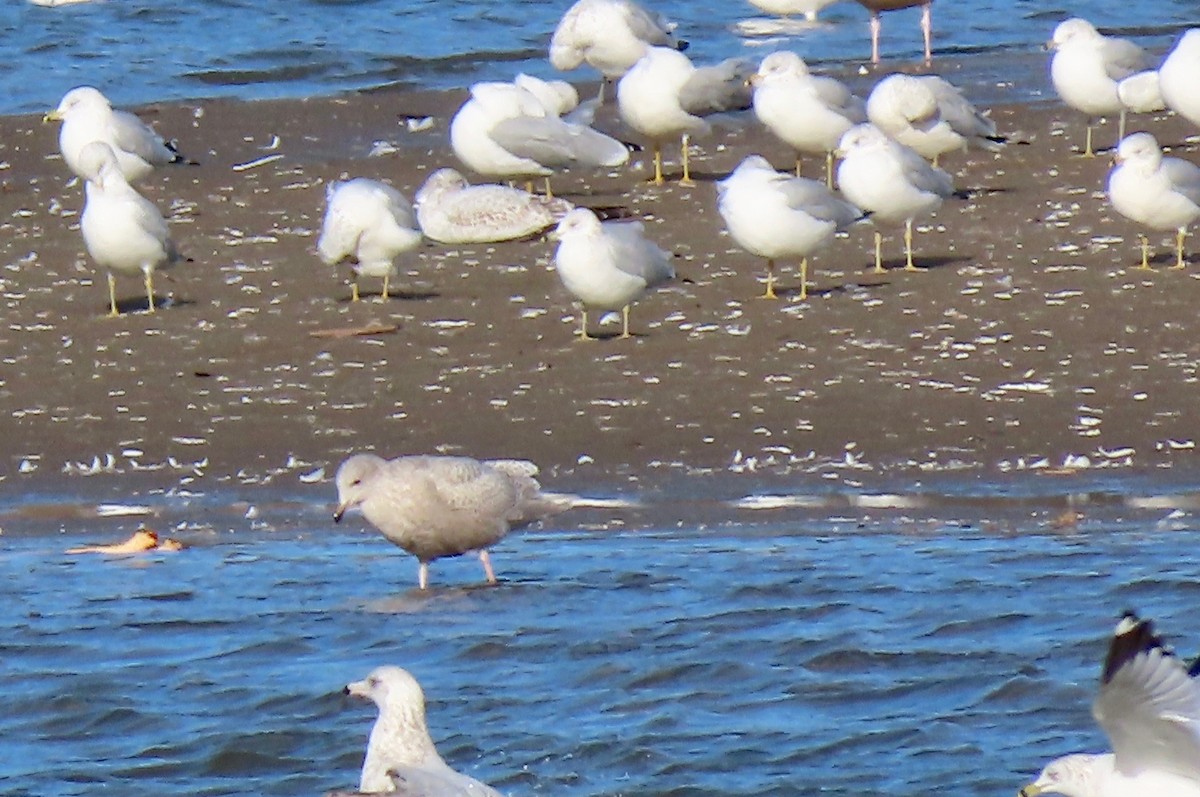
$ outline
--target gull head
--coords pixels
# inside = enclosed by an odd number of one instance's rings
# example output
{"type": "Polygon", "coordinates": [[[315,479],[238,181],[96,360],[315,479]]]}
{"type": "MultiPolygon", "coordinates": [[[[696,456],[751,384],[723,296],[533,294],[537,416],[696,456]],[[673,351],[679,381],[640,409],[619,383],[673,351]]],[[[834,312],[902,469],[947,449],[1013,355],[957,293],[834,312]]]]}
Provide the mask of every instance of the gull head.
{"type": "Polygon", "coordinates": [[[348,510],[359,505],[366,499],[373,477],[379,472],[385,461],[379,457],[371,454],[358,454],[348,458],[340,465],[335,477],[335,483],[338,494],[338,503],[333,516],[334,522],[339,522],[348,510]]]}
{"type": "Polygon", "coordinates": [[[80,150],[78,157],[79,166],[87,181],[103,189],[108,181],[115,180],[125,181],[116,154],[108,144],[100,141],[91,141],[80,150]]]}
{"type": "Polygon", "coordinates": [[[62,121],[73,115],[78,115],[96,111],[111,111],[111,105],[108,99],[96,88],[89,86],[79,86],[69,91],[64,95],[56,109],[46,114],[43,118],[44,122],[62,121]]]}
{"type": "Polygon", "coordinates": [[[1120,141],[1113,159],[1116,164],[1130,164],[1135,166],[1140,170],[1150,173],[1158,169],[1162,161],[1162,152],[1156,139],[1149,133],[1140,132],[1132,134],[1120,141]]]}
{"type": "Polygon", "coordinates": [[[1101,39],[1101,35],[1091,23],[1084,19],[1076,17],[1065,20],[1057,25],[1051,39],[1046,45],[1047,49],[1056,50],[1071,42],[1094,40],[1101,39]]]}
{"type": "Polygon", "coordinates": [[[836,154],[843,157],[848,153],[856,150],[872,148],[886,145],[889,139],[880,129],[869,123],[864,123],[855,126],[846,131],[840,139],[836,154]]]}
{"type": "Polygon", "coordinates": [[[414,196],[414,205],[419,206],[427,202],[433,201],[447,194],[454,193],[470,186],[464,175],[449,167],[436,170],[426,180],[414,196]]]}
{"type": "Polygon", "coordinates": [[[347,684],[344,689],[344,694],[372,701],[382,713],[395,711],[407,715],[425,716],[425,700],[423,691],[415,678],[406,670],[398,666],[386,665],[375,668],[364,679],[347,684]]]}
{"type": "Polygon", "coordinates": [[[766,158],[757,154],[752,154],[745,157],[727,177],[717,183],[718,192],[723,192],[736,182],[761,176],[774,177],[778,174],[766,158]]]}
{"type": "Polygon", "coordinates": [[[775,80],[779,80],[789,77],[804,77],[809,75],[809,71],[803,59],[795,53],[788,51],[780,51],[768,55],[762,60],[756,73],[750,77],[749,83],[756,87],[775,80]]]}
{"type": "Polygon", "coordinates": [[[1096,797],[1093,780],[1100,769],[1106,766],[1111,768],[1113,755],[1072,754],[1053,760],[1043,769],[1036,780],[1020,789],[1017,797],[1036,797],[1043,794],[1059,794],[1068,797],[1096,797]]]}
{"type": "Polygon", "coordinates": [[[553,240],[563,241],[574,236],[582,237],[595,235],[601,232],[601,222],[594,212],[586,208],[575,208],[563,217],[549,237],[553,240]]]}

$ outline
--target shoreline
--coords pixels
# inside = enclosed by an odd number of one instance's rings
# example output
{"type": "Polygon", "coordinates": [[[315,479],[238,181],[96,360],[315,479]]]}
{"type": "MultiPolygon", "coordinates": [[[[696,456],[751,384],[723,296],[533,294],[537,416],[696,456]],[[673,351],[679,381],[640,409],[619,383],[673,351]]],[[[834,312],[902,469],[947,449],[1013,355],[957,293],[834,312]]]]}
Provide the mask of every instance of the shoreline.
{"type": "MultiPolygon", "coordinates": [[[[346,453],[373,448],[386,455],[434,452],[533,459],[553,489],[723,473],[819,480],[848,466],[853,479],[882,483],[955,473],[972,480],[1037,468],[1138,473],[1197,467],[1188,409],[1200,352],[1186,327],[1200,294],[1200,274],[1163,270],[1166,236],[1153,236],[1159,272],[1136,273],[1136,227],[1111,213],[1101,195],[1108,162],[1067,156],[1082,134],[1082,122],[1061,106],[1030,103],[992,107],[1001,130],[1024,141],[1001,152],[952,155],[945,163],[970,198],[950,201],[916,233],[915,252],[926,273],[870,274],[871,226],[862,224],[813,259],[808,302],[758,300],[765,266],[723,236],[712,184],[752,151],[784,166],[788,153],[753,124],[696,143],[697,188],[646,187],[644,152],[616,173],[556,177],[555,191],[583,205],[623,204],[646,220],[649,236],[675,253],[678,279],[633,307],[634,339],[579,342],[570,335],[577,315],[551,267],[553,246],[544,240],[451,248],[429,243],[400,261],[401,297],[350,305],[344,271],[336,276],[312,254],[328,180],[349,176],[385,177],[410,197],[431,169],[456,163],[446,141],[448,122],[466,91],[372,91],[323,99],[156,103],[138,111],[202,165],[161,171],[143,183],[143,192],[172,218],[172,232],[192,261],[161,275],[173,306],[104,319],[104,283],[84,254],[75,216],[83,200],[56,153],[56,130],[31,115],[0,117],[0,189],[6,365],[0,380],[0,416],[9,419],[8,447],[0,465],[0,502],[86,480],[106,491],[245,490],[331,474],[346,453]],[[399,325],[395,334],[330,341],[309,333],[378,322],[399,325]],[[431,129],[409,133],[403,119],[429,116],[431,129]],[[371,158],[378,141],[396,149],[371,158]]],[[[1193,159],[1197,148],[1183,121],[1161,115],[1132,123],[1193,159]]],[[[885,260],[894,268],[900,255],[897,230],[885,229],[885,260]]],[[[136,280],[118,279],[118,297],[139,308],[136,280]]],[[[780,285],[793,289],[797,273],[785,265],[780,285]]],[[[1097,139],[1107,146],[1114,126],[1104,125],[1097,139]]]]}

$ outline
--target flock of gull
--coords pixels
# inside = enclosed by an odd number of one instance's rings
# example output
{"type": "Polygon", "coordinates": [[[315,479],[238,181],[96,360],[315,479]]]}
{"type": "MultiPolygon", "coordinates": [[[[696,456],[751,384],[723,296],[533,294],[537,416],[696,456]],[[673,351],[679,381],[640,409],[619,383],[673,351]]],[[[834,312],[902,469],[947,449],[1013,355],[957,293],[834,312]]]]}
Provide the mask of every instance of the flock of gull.
{"type": "MultiPolygon", "coordinates": [[[[937,165],[941,156],[968,147],[997,150],[1005,145],[991,120],[942,77],[896,74],[880,79],[865,101],[833,78],[812,74],[798,54],[777,51],[756,64],[740,59],[697,67],[667,21],[628,0],[580,0],[565,13],[550,43],[550,63],[562,70],[588,64],[615,86],[615,102],[622,125],[653,147],[655,183],[664,183],[663,151],[666,143],[680,144],[681,184],[690,183],[690,142],[711,132],[713,115],[748,110],[796,154],[795,173],[776,171],[764,157],[750,153],[718,186],[718,211],[735,243],[767,263],[766,296],[774,298],[777,261],[800,262],[800,299],[806,296],[808,259],[848,226],[862,222],[904,226],[906,267],[913,270],[913,226],[954,194],[954,177],[937,165]],[[822,159],[822,180],[799,177],[804,156],[822,159]]],[[[411,201],[388,183],[361,177],[330,185],[317,252],[327,265],[350,260],[357,277],[381,278],[386,300],[398,257],[427,239],[455,244],[521,239],[552,229],[557,246],[554,262],[564,286],[582,305],[580,337],[588,337],[588,310],[623,313],[623,335],[629,335],[629,307],[643,292],[675,276],[669,253],[649,239],[638,221],[608,220],[551,194],[550,178],[563,169],[620,169],[630,158],[626,143],[591,126],[606,91],[585,103],[571,84],[520,75],[512,82],[477,83],[449,126],[452,151],[472,173],[500,181],[527,182],[527,186],[470,183],[453,168],[436,169],[411,201]],[[532,181],[545,179],[545,194],[533,194],[532,181]]],[[[428,588],[428,564],[437,559],[477,551],[489,582],[496,581],[487,550],[509,532],[570,507],[561,497],[542,492],[532,462],[431,456],[392,459],[359,453],[343,462],[336,476],[338,521],[353,508],[420,563],[419,587],[428,588]]],[[[1114,745],[1111,755],[1066,757],[1051,763],[1021,796],[1050,792],[1076,796],[1200,795],[1200,687],[1144,621],[1126,617],[1114,636],[1094,713],[1114,745]]],[[[182,156],[139,118],[114,108],[95,87],[69,91],[47,120],[61,120],[60,147],[67,167],[85,181],[86,200],[79,224],[88,254],[108,275],[111,314],[119,314],[114,274],[142,276],[150,313],[156,310],[152,275],[180,258],[163,217],[132,185],[182,156]]],[[[1068,19],[1053,31],[1051,77],[1061,100],[1090,118],[1084,155],[1092,155],[1091,118],[1169,109],[1200,127],[1200,28],[1188,31],[1156,70],[1138,45],[1103,35],[1083,19],[1068,19]]],[[[346,691],[373,700],[381,709],[364,760],[360,790],[435,795],[496,794],[493,789],[453,771],[438,755],[425,726],[424,700],[417,681],[398,667],[383,667],[346,691]]],[[[1107,189],[1114,209],[1145,227],[1177,233],[1177,267],[1185,265],[1184,236],[1200,214],[1200,166],[1164,154],[1151,134],[1124,135],[1123,124],[1107,189]]],[[[880,11],[921,5],[929,61],[929,1],[857,0],[871,9],[875,60],[880,11]]],[[[767,11],[813,15],[833,0],[752,0],[767,11]]],[[[882,271],[881,236],[875,233],[875,268],[882,271]]],[[[1143,267],[1149,267],[1147,239],[1142,235],[1143,267]]]]}

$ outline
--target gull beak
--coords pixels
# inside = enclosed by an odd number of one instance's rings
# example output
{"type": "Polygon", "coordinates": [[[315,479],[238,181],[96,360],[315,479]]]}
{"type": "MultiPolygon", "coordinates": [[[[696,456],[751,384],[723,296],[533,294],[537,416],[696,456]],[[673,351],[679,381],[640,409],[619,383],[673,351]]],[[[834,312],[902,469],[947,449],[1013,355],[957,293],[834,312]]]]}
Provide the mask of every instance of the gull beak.
{"type": "Polygon", "coordinates": [[[1043,791],[1041,787],[1036,783],[1030,783],[1019,790],[1018,797],[1038,797],[1043,791]]]}
{"type": "Polygon", "coordinates": [[[344,504],[339,504],[336,508],[333,514],[333,519],[335,523],[339,523],[342,519],[348,507],[344,504]]]}
{"type": "Polygon", "coordinates": [[[762,81],[762,78],[757,72],[749,77],[746,81],[746,85],[751,88],[754,88],[760,85],[762,81]]]}
{"type": "Polygon", "coordinates": [[[546,233],[546,239],[553,242],[559,242],[563,239],[561,235],[556,228],[546,233]]]}
{"type": "Polygon", "coordinates": [[[43,123],[46,124],[59,121],[62,121],[63,117],[59,111],[55,110],[46,113],[43,117],[43,123]]]}
{"type": "Polygon", "coordinates": [[[1052,51],[1056,50],[1056,45],[1053,40],[1049,40],[1043,43],[1042,48],[1045,51],[1052,51]]]}
{"type": "Polygon", "coordinates": [[[356,681],[348,684],[344,687],[343,692],[346,696],[366,697],[368,693],[366,685],[364,681],[356,681]]]}

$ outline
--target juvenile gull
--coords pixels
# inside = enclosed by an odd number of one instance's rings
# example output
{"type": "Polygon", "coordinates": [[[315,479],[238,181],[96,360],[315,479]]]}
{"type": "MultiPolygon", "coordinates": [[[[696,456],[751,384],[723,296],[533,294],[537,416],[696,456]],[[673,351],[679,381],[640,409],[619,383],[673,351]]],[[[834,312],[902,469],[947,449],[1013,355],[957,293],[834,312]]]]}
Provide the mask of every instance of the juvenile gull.
{"type": "Polygon", "coordinates": [[[1092,157],[1092,119],[1121,113],[1125,108],[1118,92],[1118,82],[1149,67],[1148,58],[1142,48],[1127,40],[1103,35],[1089,22],[1080,18],[1071,18],[1058,24],[1047,47],[1055,51],[1051,61],[1051,78],[1056,91],[1066,105],[1086,115],[1087,125],[1085,156],[1092,157]]]}
{"type": "Polygon", "coordinates": [[[575,206],[560,198],[547,198],[516,188],[490,184],[472,185],[454,169],[444,168],[432,173],[415,195],[417,217],[423,232],[428,238],[443,243],[455,244],[497,242],[524,238],[552,227],[575,206]]]}
{"type": "Polygon", "coordinates": [[[803,15],[807,21],[811,23],[817,21],[819,11],[840,0],[748,0],[752,5],[767,13],[785,17],[798,14],[803,15]]]}
{"type": "MultiPolygon", "coordinates": [[[[1122,140],[1117,148],[1116,165],[1109,174],[1108,195],[1113,207],[1123,215],[1142,225],[1158,230],[1177,231],[1175,268],[1185,268],[1184,245],[1188,227],[1200,217],[1200,166],[1179,158],[1164,157],[1156,139],[1148,133],[1135,133],[1122,140]]],[[[1140,235],[1142,250],[1141,269],[1149,269],[1148,242],[1145,235],[1140,235]]]]}
{"type": "Polygon", "coordinates": [[[718,185],[719,196],[718,209],[731,235],[740,246],[755,255],[767,259],[767,286],[763,298],[776,298],[774,287],[774,266],[777,259],[798,257],[801,261],[800,300],[807,298],[807,268],[809,255],[829,244],[835,233],[863,217],[859,209],[835,196],[829,188],[820,182],[779,174],[762,156],[752,155],[744,159],[731,175],[718,185]]]}
{"type": "MultiPolygon", "coordinates": [[[[843,137],[840,147],[844,159],[838,169],[839,186],[847,199],[870,214],[873,221],[888,223],[905,223],[906,270],[916,270],[912,256],[912,233],[914,219],[933,213],[954,190],[951,175],[925,161],[917,152],[889,138],[874,125],[864,124],[851,129],[843,137]]],[[[875,232],[876,273],[882,272],[882,241],[880,232],[875,232]]]]}
{"type": "Polygon", "coordinates": [[[380,711],[370,733],[358,790],[363,793],[393,792],[426,797],[502,797],[497,791],[477,780],[454,770],[440,756],[427,728],[424,693],[418,682],[408,671],[396,666],[380,666],[371,671],[365,679],[347,684],[345,694],[373,701],[380,711]]]}
{"type": "Polygon", "coordinates": [[[437,559],[477,551],[489,583],[497,583],[487,550],[514,529],[519,529],[570,507],[565,501],[542,493],[535,476],[539,470],[532,462],[517,460],[480,461],[466,457],[434,456],[405,456],[387,461],[373,454],[352,455],[340,465],[335,480],[339,499],[333,518],[338,523],[347,511],[356,507],[391,542],[416,557],[420,563],[418,584],[422,590],[428,587],[428,564],[437,559]]]}
{"type": "Polygon", "coordinates": [[[854,125],[866,121],[865,104],[837,79],[812,75],[801,57],[789,51],[781,51],[766,56],[750,80],[754,88],[753,105],[755,115],[772,133],[796,151],[796,176],[800,176],[800,154],[824,154],[826,158],[826,184],[832,187],[833,169],[833,155],[843,134],[854,125]]]}
{"type": "Polygon", "coordinates": [[[644,237],[644,228],[640,222],[615,221],[603,222],[589,209],[577,208],[566,215],[559,223],[554,234],[559,241],[555,256],[555,267],[565,287],[582,305],[579,336],[583,339],[590,339],[587,330],[587,313],[589,308],[611,311],[621,310],[623,321],[622,337],[629,338],[629,305],[648,290],[675,277],[669,254],[644,237]]]}
{"type": "Polygon", "coordinates": [[[688,152],[689,137],[708,135],[712,127],[703,117],[718,113],[749,108],[752,103],[752,95],[747,82],[753,71],[752,63],[743,59],[728,59],[714,66],[697,68],[684,53],[662,47],[651,47],[620,81],[617,90],[619,112],[623,121],[638,133],[651,141],[654,154],[654,183],[660,186],[664,182],[662,168],[662,146],[665,141],[681,137],[682,176],[679,185],[691,186],[688,152]]]}
{"type": "Polygon", "coordinates": [[[1200,28],[1193,28],[1185,32],[1159,68],[1159,76],[1161,92],[1166,103],[1171,109],[1194,125],[1200,126],[1200,81],[1196,80],[1200,72],[1200,28]]]}
{"type": "Polygon", "coordinates": [[[1002,139],[998,136],[995,124],[968,101],[955,86],[938,76],[916,76],[893,74],[880,81],[871,92],[866,103],[866,112],[870,122],[890,137],[914,150],[936,165],[941,154],[973,147],[995,151],[1001,148],[1002,139]]]}
{"type": "Polygon", "coordinates": [[[1034,781],[1020,790],[1019,797],[1035,797],[1046,792],[1081,797],[1200,797],[1200,684],[1155,632],[1151,623],[1128,612],[1116,627],[1103,668],[1099,693],[1093,705],[1093,714],[1112,744],[1113,752],[1101,754],[1074,754],[1061,757],[1048,764],[1034,781]]]}
{"type": "Polygon", "coordinates": [[[94,261],[107,272],[110,301],[110,316],[119,316],[115,292],[115,273],[143,276],[147,299],[147,312],[155,312],[153,274],[156,269],[168,267],[180,258],[170,235],[167,223],[155,205],[130,186],[120,168],[117,156],[108,144],[94,140],[83,146],[77,156],[77,167],[85,180],[85,205],[79,222],[86,249],[94,261]]]}
{"type": "Polygon", "coordinates": [[[420,245],[421,235],[411,204],[398,190],[384,183],[366,178],[356,178],[345,182],[332,182],[326,187],[327,207],[317,245],[318,254],[326,266],[349,260],[353,267],[352,301],[360,301],[358,276],[366,276],[384,279],[380,301],[388,300],[390,279],[396,275],[395,257],[420,245]]]}
{"type": "Polygon", "coordinates": [[[186,161],[176,149],[136,116],[127,112],[113,109],[108,99],[98,90],[89,86],[80,86],[69,91],[64,95],[57,108],[44,116],[45,122],[62,121],[59,136],[60,151],[69,169],[81,178],[88,179],[81,158],[81,150],[92,141],[100,141],[108,145],[114,153],[121,171],[128,182],[136,182],[151,174],[156,166],[186,161]]]}
{"type": "Polygon", "coordinates": [[[931,43],[932,35],[931,0],[857,0],[857,2],[871,12],[870,28],[872,43],[872,64],[878,64],[880,60],[879,53],[879,41],[881,30],[881,12],[921,6],[922,10],[921,25],[924,42],[924,62],[931,65],[932,57],[931,43]]]}

